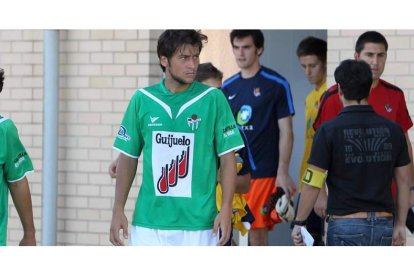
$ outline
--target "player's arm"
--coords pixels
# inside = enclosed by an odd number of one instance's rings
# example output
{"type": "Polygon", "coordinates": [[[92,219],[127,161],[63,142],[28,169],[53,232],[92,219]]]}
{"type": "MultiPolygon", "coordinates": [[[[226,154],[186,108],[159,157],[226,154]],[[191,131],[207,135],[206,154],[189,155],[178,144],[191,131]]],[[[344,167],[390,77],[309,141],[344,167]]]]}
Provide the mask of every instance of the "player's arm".
{"type": "MultiPolygon", "coordinates": [[[[317,115],[313,124],[314,130],[317,130],[321,124],[337,116],[342,108],[342,104],[335,94],[335,93],[328,90],[321,96],[321,100],[318,111],[317,115]]],[[[320,190],[317,200],[314,207],[314,210],[317,215],[323,218],[326,214],[327,200],[327,189],[325,184],[320,190]]]]}
{"type": "Polygon", "coordinates": [[[248,146],[245,139],[244,138],[245,148],[240,149],[236,154],[236,170],[237,168],[236,185],[235,192],[238,193],[246,193],[249,191],[250,187],[251,175],[250,173],[251,169],[250,162],[247,151],[248,151],[248,146]]]}
{"type": "Polygon", "coordinates": [[[326,215],[327,201],[328,194],[327,196],[327,189],[325,184],[320,190],[319,194],[314,207],[314,212],[319,216],[323,219],[326,215]]]}
{"type": "Polygon", "coordinates": [[[324,187],[326,178],[326,170],[310,164],[307,169],[302,180],[303,185],[303,189],[301,193],[297,215],[296,220],[302,221],[307,219],[315,203],[321,188],[324,187]]]}
{"type": "Polygon", "coordinates": [[[410,160],[411,160],[411,168],[410,166],[411,179],[410,186],[413,187],[413,191],[411,188],[410,190],[411,194],[410,201],[410,206],[414,205],[414,165],[413,155],[411,142],[409,138],[408,131],[406,134],[405,132],[405,137],[407,144],[407,148],[410,160]]]}
{"type": "Polygon", "coordinates": [[[250,187],[251,174],[249,173],[247,173],[243,175],[237,175],[236,178],[236,185],[235,192],[238,193],[246,193],[249,191],[250,187]]]}
{"type": "Polygon", "coordinates": [[[394,178],[396,182],[397,188],[396,211],[394,226],[393,235],[393,245],[405,245],[406,241],[406,232],[405,228],[407,213],[407,211],[410,206],[409,188],[411,184],[411,175],[412,165],[410,162],[407,166],[397,167],[394,170],[394,178]]]}
{"type": "Polygon", "coordinates": [[[111,161],[111,162],[108,168],[108,173],[112,179],[116,178],[117,174],[117,165],[119,157],[119,155],[115,160],[111,161]]]}
{"type": "Polygon", "coordinates": [[[35,228],[33,218],[33,213],[31,195],[28,181],[26,177],[20,180],[15,182],[9,183],[9,190],[23,227],[24,235],[19,245],[28,245],[32,246],[36,245],[35,232],[35,228]]]}
{"type": "Polygon", "coordinates": [[[290,160],[292,152],[294,136],[292,126],[292,116],[288,116],[278,120],[279,132],[279,161],[277,173],[277,183],[285,192],[289,197],[293,195],[296,191],[296,187],[288,172],[289,168],[290,160]]]}
{"type": "Polygon", "coordinates": [[[298,209],[296,217],[294,223],[295,225],[292,231],[291,237],[295,245],[303,245],[303,241],[300,232],[300,225],[306,225],[306,221],[311,211],[314,206],[319,194],[320,189],[324,186],[326,178],[326,170],[313,165],[309,165],[302,180],[303,184],[300,199],[298,205],[298,209]]]}
{"type": "Polygon", "coordinates": [[[125,215],[124,210],[125,205],[128,197],[129,192],[135,176],[137,167],[138,160],[121,153],[118,158],[117,171],[116,185],[115,192],[115,200],[113,209],[113,213],[110,231],[110,240],[112,244],[117,245],[124,245],[119,235],[119,232],[122,228],[124,238],[127,239],[128,237],[128,221],[125,215]]]}
{"type": "Polygon", "coordinates": [[[231,224],[232,206],[233,196],[235,191],[236,179],[236,160],[234,151],[230,151],[220,157],[221,176],[222,190],[222,204],[220,213],[217,217],[215,221],[214,228],[214,233],[216,233],[217,235],[218,227],[220,227],[222,235],[219,241],[219,245],[223,245],[229,240],[231,231],[231,224]]]}

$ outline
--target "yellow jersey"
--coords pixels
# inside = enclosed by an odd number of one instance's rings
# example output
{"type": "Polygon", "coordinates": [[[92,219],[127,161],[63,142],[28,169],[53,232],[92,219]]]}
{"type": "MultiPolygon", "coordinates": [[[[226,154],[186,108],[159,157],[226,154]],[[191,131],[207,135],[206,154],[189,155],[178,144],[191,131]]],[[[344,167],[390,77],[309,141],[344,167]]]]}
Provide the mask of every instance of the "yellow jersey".
{"type": "Polygon", "coordinates": [[[315,89],[310,92],[306,98],[305,105],[305,128],[306,126],[305,135],[305,139],[304,150],[301,165],[299,179],[300,187],[300,191],[302,187],[302,180],[305,171],[307,167],[307,162],[310,155],[313,139],[315,132],[313,128],[313,124],[315,120],[317,115],[321,97],[326,90],[327,86],[326,82],[317,90],[315,89]]]}

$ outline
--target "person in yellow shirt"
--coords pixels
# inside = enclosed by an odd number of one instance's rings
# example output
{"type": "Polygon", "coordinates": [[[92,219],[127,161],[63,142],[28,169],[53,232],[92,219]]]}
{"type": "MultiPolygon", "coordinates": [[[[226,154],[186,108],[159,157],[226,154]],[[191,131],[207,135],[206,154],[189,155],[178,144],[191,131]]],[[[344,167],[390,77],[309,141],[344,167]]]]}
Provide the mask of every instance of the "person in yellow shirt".
{"type": "MultiPolygon", "coordinates": [[[[254,162],[249,149],[245,135],[241,129],[239,129],[242,135],[243,140],[245,144],[245,148],[240,149],[236,155],[237,172],[235,193],[233,199],[232,227],[240,232],[243,237],[250,229],[251,223],[253,223],[254,219],[253,215],[247,205],[244,194],[249,191],[251,176],[250,171],[255,168],[254,162]]],[[[211,63],[207,62],[199,65],[195,79],[198,81],[216,88],[220,88],[222,83],[223,73],[219,70],[211,63]]],[[[221,208],[222,194],[220,181],[218,183],[216,193],[216,204],[219,212],[221,208]]],[[[237,243],[233,240],[231,235],[231,237],[225,245],[229,246],[232,245],[237,245],[237,243]]]]}
{"type": "MultiPolygon", "coordinates": [[[[321,97],[327,88],[326,80],[327,44],[324,40],[314,37],[307,37],[300,42],[296,52],[301,66],[308,80],[315,88],[307,95],[305,105],[305,142],[303,155],[301,165],[299,179],[302,179],[305,171],[308,165],[307,161],[310,155],[311,148],[315,132],[313,128],[313,123],[317,115],[321,97]]],[[[315,240],[314,245],[324,245],[323,237],[324,233],[324,223],[323,219],[324,215],[324,209],[317,206],[325,206],[326,198],[325,194],[321,193],[318,200],[307,221],[307,228],[315,240]]],[[[300,183],[300,191],[302,188],[302,183],[300,183]]]]}

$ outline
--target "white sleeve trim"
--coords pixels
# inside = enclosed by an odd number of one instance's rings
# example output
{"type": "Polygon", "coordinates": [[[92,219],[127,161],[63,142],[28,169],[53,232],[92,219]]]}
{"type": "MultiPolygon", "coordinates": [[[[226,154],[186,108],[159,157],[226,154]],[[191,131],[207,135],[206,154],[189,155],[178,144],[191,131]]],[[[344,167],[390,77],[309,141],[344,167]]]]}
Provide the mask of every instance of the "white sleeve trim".
{"type": "Polygon", "coordinates": [[[112,148],[128,156],[132,158],[137,159],[139,158],[139,156],[135,156],[128,153],[120,149],[115,147],[114,145],[112,148]]]}
{"type": "Polygon", "coordinates": [[[236,151],[246,146],[243,145],[245,144],[241,145],[240,145],[226,151],[218,154],[219,158],[220,157],[232,151],[236,151]]]}
{"type": "Polygon", "coordinates": [[[28,175],[26,174],[32,173],[35,171],[33,170],[25,172],[23,176],[15,180],[7,180],[8,183],[14,183],[19,181],[23,179],[28,175]]]}
{"type": "Polygon", "coordinates": [[[10,119],[8,118],[4,117],[0,119],[0,123],[4,122],[5,121],[10,119]]]}

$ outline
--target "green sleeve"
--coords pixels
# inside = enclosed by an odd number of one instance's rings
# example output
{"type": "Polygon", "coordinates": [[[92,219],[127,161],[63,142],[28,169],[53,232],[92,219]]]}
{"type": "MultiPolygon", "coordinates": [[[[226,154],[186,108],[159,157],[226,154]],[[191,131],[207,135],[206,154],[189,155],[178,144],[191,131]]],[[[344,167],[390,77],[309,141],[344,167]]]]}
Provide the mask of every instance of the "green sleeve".
{"type": "Polygon", "coordinates": [[[223,93],[219,90],[217,90],[217,109],[215,129],[216,152],[221,156],[228,152],[233,150],[235,151],[245,146],[244,144],[229,105],[223,93]]]}
{"type": "Polygon", "coordinates": [[[3,134],[5,142],[5,147],[4,172],[5,178],[9,183],[18,181],[22,179],[28,173],[33,171],[33,167],[32,162],[24,147],[19,138],[17,128],[11,120],[7,120],[6,122],[3,122],[4,126],[3,130],[3,134]]]}
{"type": "Polygon", "coordinates": [[[140,101],[138,91],[132,98],[123,117],[122,122],[114,142],[113,147],[123,153],[133,158],[138,158],[141,153],[143,145],[143,139],[140,131],[139,112],[139,105],[140,101]]]}

